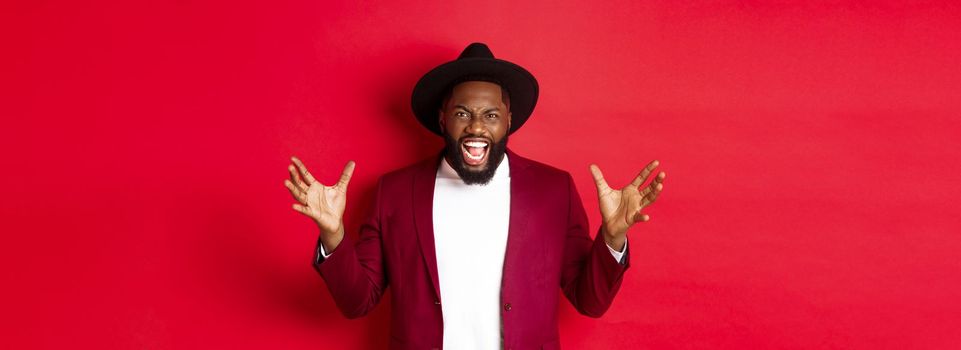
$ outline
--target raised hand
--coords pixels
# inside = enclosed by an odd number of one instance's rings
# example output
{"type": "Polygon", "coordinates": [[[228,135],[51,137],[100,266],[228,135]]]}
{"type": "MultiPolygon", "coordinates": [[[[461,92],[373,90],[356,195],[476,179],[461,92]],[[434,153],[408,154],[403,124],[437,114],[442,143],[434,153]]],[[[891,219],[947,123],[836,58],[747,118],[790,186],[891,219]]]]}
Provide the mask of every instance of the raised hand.
{"type": "Polygon", "coordinates": [[[663,187],[663,181],[666,176],[665,172],[661,172],[643,189],[639,187],[646,182],[659,163],[655,160],[648,164],[630,184],[619,190],[612,189],[605,180],[601,171],[597,165],[591,164],[590,169],[596,184],[601,214],[603,219],[602,230],[608,245],[617,250],[622,250],[627,230],[635,223],[647,221],[651,218],[641,211],[656,200],[663,187]]]}
{"type": "Polygon", "coordinates": [[[321,239],[327,251],[333,251],[342,239],[344,234],[343,221],[343,215],[346,205],[346,193],[355,165],[353,161],[347,163],[338,182],[329,187],[316,180],[298,158],[291,157],[292,164],[287,167],[291,177],[283,182],[298,203],[293,203],[293,209],[309,217],[315,221],[321,230],[321,239]]]}

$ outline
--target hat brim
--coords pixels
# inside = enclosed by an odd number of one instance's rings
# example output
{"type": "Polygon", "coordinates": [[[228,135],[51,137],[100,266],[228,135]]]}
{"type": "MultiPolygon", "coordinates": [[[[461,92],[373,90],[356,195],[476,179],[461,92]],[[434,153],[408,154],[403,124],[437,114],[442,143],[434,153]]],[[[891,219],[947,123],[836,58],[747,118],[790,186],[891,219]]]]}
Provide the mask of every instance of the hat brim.
{"type": "Polygon", "coordinates": [[[421,78],[414,87],[411,104],[414,113],[420,123],[430,131],[439,135],[443,134],[439,124],[439,109],[446,89],[453,83],[462,77],[472,75],[483,75],[492,77],[500,81],[510,94],[511,127],[508,133],[512,133],[519,129],[527,120],[531,114],[538,99],[538,83],[532,74],[523,68],[511,62],[493,58],[462,58],[436,67],[421,78]]]}

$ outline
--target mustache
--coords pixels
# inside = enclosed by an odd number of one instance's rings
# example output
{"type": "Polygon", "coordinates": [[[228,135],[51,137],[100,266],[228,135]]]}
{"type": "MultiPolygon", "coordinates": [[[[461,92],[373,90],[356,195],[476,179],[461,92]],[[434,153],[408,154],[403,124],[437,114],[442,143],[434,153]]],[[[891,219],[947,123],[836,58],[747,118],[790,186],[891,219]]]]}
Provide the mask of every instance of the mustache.
{"type": "Polygon", "coordinates": [[[469,185],[484,185],[490,182],[498,166],[504,158],[508,141],[508,135],[506,135],[499,141],[495,141],[488,137],[480,136],[466,135],[456,140],[448,133],[444,133],[445,144],[445,156],[451,160],[451,165],[465,183],[469,185]],[[486,169],[479,171],[473,171],[467,168],[461,149],[462,140],[472,137],[485,139],[489,141],[490,152],[486,169]]]}
{"type": "Polygon", "coordinates": [[[464,135],[457,140],[461,143],[465,141],[463,140],[470,139],[483,139],[487,140],[492,144],[494,144],[494,140],[490,137],[478,135],[464,135]]]}

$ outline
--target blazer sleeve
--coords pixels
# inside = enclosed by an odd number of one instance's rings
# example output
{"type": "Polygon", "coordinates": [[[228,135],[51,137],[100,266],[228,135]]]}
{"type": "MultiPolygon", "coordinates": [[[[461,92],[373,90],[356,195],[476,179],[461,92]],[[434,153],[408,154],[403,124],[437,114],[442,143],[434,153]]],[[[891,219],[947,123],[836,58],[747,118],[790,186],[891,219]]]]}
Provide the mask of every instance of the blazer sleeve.
{"type": "Polygon", "coordinates": [[[592,241],[588,232],[588,220],[582,202],[571,177],[568,173],[569,208],[565,241],[563,269],[561,279],[561,287],[565,296],[581,314],[591,317],[601,317],[610,306],[621,285],[623,274],[630,265],[630,248],[626,247],[621,263],[612,256],[599,228],[592,241]]]}
{"type": "Polygon", "coordinates": [[[388,282],[381,247],[381,190],[382,182],[378,182],[377,188],[372,210],[361,226],[359,236],[355,241],[350,234],[345,234],[343,240],[327,258],[320,256],[319,239],[313,263],[314,268],[324,280],[339,310],[346,318],[357,318],[365,315],[375,307],[388,286],[388,282]]]}

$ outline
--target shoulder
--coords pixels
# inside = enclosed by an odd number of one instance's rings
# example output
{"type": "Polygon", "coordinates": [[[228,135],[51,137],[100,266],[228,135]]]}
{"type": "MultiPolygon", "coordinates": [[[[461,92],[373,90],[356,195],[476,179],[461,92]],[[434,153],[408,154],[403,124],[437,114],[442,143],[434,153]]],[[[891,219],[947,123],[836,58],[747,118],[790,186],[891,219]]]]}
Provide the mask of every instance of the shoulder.
{"type": "Polygon", "coordinates": [[[383,188],[393,188],[404,187],[409,188],[412,183],[417,179],[426,177],[432,180],[435,176],[438,163],[440,156],[436,154],[401,168],[386,173],[379,178],[379,186],[383,188]]]}
{"type": "Polygon", "coordinates": [[[554,185],[561,184],[566,185],[573,182],[570,173],[566,171],[545,163],[520,156],[513,152],[509,152],[508,154],[512,175],[515,171],[520,175],[527,175],[521,177],[528,177],[554,185]]]}

